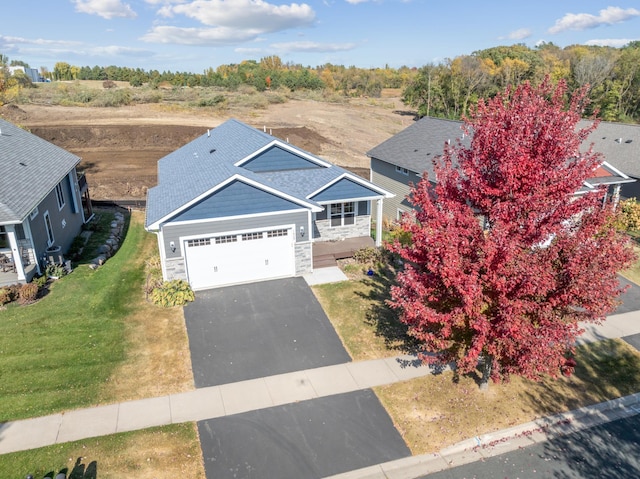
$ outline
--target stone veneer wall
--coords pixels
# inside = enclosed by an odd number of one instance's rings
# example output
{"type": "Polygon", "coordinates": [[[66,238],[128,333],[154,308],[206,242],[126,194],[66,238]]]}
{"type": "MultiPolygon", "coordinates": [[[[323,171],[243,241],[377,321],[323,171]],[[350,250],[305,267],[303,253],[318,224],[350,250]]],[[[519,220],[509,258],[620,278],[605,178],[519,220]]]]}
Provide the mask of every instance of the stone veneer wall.
{"type": "Polygon", "coordinates": [[[186,271],[184,258],[178,256],[178,258],[165,259],[165,266],[167,278],[167,281],[176,280],[182,280],[187,281],[186,271]]]}
{"type": "Polygon", "coordinates": [[[364,215],[360,216],[356,216],[354,225],[335,227],[330,227],[330,220],[315,220],[314,237],[315,240],[326,241],[339,240],[353,237],[370,236],[371,234],[371,223],[369,215],[364,215]]]}
{"type": "Polygon", "coordinates": [[[302,275],[308,273],[312,271],[312,244],[313,243],[309,242],[304,243],[295,243],[295,272],[296,276],[302,275]]]}

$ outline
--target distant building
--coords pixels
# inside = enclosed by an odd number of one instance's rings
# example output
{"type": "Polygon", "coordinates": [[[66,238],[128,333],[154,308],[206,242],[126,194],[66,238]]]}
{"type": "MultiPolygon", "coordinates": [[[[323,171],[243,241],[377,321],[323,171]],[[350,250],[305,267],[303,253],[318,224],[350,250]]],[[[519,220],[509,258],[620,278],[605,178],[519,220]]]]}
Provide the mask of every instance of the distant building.
{"type": "Polygon", "coordinates": [[[47,81],[40,75],[38,69],[32,68],[27,68],[23,66],[9,66],[8,69],[12,75],[19,71],[25,75],[33,82],[43,82],[47,81]]]}

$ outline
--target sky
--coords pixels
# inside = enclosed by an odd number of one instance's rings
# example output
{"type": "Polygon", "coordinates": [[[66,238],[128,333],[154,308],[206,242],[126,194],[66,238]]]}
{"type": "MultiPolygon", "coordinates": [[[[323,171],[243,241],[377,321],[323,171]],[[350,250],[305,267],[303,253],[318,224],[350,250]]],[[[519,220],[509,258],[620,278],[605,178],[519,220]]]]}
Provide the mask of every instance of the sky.
{"type": "Polygon", "coordinates": [[[575,44],[619,46],[640,38],[640,6],[637,1],[553,0],[456,0],[302,0],[298,3],[276,0],[16,0],[2,4],[0,28],[0,52],[12,60],[22,60],[34,68],[46,67],[51,71],[57,61],[79,66],[118,66],[164,71],[202,73],[208,68],[276,55],[284,62],[313,67],[328,63],[365,68],[392,67],[420,67],[495,46],[521,43],[533,48],[541,42],[551,42],[561,47],[575,44]]]}

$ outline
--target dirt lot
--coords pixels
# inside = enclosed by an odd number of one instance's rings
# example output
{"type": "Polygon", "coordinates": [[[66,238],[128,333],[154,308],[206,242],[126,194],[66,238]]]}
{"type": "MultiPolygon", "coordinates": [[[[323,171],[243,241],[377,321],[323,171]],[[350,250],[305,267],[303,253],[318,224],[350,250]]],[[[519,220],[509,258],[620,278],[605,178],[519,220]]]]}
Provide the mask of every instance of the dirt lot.
{"type": "Polygon", "coordinates": [[[189,110],[161,104],[147,104],[117,108],[70,107],[29,105],[0,107],[0,116],[28,129],[33,133],[81,157],[80,169],[86,172],[93,199],[144,199],[147,188],[156,185],[156,164],[157,160],[228,119],[233,117],[266,131],[297,146],[368,178],[369,160],[365,152],[412,123],[413,117],[408,114],[398,98],[354,99],[338,104],[306,100],[290,100],[285,103],[270,105],[267,109],[228,111],[222,113],[207,109],[189,110]]]}

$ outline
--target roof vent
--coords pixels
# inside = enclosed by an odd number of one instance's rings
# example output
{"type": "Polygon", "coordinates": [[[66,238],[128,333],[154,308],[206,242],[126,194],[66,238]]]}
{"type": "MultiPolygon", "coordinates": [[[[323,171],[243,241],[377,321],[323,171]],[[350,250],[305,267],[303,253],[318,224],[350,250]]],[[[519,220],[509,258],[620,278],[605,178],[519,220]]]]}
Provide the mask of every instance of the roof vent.
{"type": "Polygon", "coordinates": [[[214,148],[212,149],[211,149],[209,153],[212,154],[217,150],[214,148]]]}
{"type": "Polygon", "coordinates": [[[628,144],[632,143],[632,139],[629,139],[624,142],[627,144],[628,144]]]}
{"type": "Polygon", "coordinates": [[[18,164],[24,167],[28,166],[25,164],[27,163],[22,162],[18,162],[20,163],[18,164]]]}
{"type": "Polygon", "coordinates": [[[210,137],[210,129],[207,129],[207,136],[210,137]]]}
{"type": "Polygon", "coordinates": [[[617,143],[622,143],[622,138],[619,138],[615,140],[617,143]]]}

